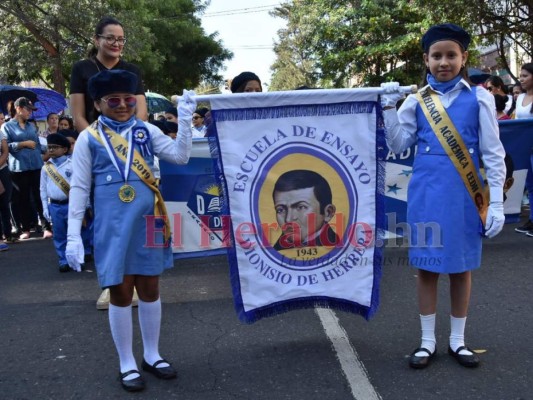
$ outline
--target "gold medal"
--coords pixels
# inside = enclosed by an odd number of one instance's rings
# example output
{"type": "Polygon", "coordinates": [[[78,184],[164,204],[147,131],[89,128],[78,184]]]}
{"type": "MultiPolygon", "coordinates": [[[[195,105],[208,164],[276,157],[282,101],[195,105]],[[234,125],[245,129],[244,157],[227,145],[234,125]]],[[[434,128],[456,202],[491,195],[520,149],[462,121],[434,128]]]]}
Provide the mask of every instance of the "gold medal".
{"type": "Polygon", "coordinates": [[[131,185],[125,184],[119,188],[119,197],[122,202],[128,203],[134,200],[135,196],[135,190],[131,185]]]}

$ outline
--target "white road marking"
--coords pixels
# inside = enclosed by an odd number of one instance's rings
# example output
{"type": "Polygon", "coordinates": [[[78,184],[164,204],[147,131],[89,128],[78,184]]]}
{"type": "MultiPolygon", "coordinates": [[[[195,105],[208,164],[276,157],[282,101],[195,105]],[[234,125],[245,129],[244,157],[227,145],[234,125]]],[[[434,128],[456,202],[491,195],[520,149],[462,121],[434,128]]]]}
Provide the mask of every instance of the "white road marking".
{"type": "Polygon", "coordinates": [[[326,334],[332,343],[341,366],[349,384],[354,399],[359,400],[382,400],[370,382],[365,368],[351,344],[344,329],[340,325],[338,319],[334,312],[331,309],[317,308],[315,310],[324,328],[326,334]]]}

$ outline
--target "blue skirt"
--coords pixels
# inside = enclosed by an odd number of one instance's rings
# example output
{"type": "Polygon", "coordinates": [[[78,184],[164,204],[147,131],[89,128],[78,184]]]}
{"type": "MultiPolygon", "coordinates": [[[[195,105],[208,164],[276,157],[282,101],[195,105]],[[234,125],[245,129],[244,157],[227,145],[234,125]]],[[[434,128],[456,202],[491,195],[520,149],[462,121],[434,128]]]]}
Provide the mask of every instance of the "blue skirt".
{"type": "Polygon", "coordinates": [[[161,274],[164,270],[173,266],[172,246],[164,246],[163,235],[160,231],[161,223],[156,227],[149,225],[152,220],[145,217],[154,216],[154,193],[145,184],[138,180],[132,180],[127,183],[134,187],[136,193],[133,202],[125,203],[120,200],[118,194],[120,187],[125,183],[114,181],[95,185],[94,202],[94,257],[96,269],[100,286],[104,288],[122,283],[124,275],[137,275],[156,276],[161,274]]]}
{"type": "Polygon", "coordinates": [[[479,268],[481,261],[482,239],[482,224],[476,208],[458,172],[447,155],[426,154],[421,153],[416,156],[413,168],[413,174],[408,188],[407,219],[410,229],[410,240],[409,257],[411,265],[417,268],[438,273],[460,273],[479,268]]]}

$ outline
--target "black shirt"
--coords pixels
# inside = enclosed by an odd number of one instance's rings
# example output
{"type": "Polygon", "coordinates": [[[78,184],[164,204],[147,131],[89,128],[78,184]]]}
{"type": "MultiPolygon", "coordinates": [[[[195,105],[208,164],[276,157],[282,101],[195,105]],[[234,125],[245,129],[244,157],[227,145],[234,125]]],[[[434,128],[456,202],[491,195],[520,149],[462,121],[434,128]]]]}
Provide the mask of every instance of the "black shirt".
{"type": "MultiPolygon", "coordinates": [[[[93,58],[82,60],[75,63],[72,69],[70,84],[70,94],[84,94],[85,102],[85,114],[87,122],[90,124],[96,120],[99,114],[95,108],[93,100],[88,92],[88,80],[100,71],[109,70],[109,68],[105,67],[95,56],[93,58]]],[[[120,60],[115,66],[110,69],[120,69],[129,71],[137,75],[139,79],[135,95],[144,95],[144,88],[142,80],[142,75],[140,70],[136,65],[120,60]]]]}

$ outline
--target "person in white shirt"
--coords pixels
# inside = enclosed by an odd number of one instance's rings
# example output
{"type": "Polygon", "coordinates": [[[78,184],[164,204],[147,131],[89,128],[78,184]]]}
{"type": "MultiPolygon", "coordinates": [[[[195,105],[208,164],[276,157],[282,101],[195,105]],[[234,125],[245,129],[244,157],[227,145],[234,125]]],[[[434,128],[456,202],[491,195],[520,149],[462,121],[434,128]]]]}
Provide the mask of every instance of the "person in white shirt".
{"type": "MultiPolygon", "coordinates": [[[[527,63],[522,65],[520,75],[520,83],[524,92],[518,96],[516,101],[515,118],[520,119],[533,118],[533,63],[527,63]]],[[[530,207],[529,218],[524,224],[516,228],[515,231],[519,233],[523,233],[533,238],[533,207],[530,206],[533,204],[533,172],[532,165],[528,163],[528,169],[526,179],[526,189],[528,193],[530,207]]]]}

